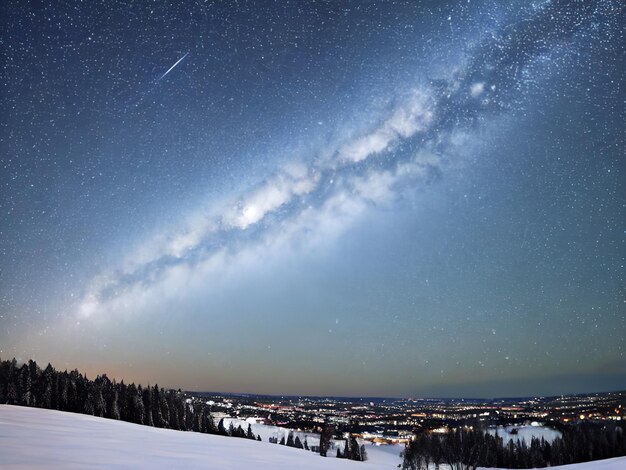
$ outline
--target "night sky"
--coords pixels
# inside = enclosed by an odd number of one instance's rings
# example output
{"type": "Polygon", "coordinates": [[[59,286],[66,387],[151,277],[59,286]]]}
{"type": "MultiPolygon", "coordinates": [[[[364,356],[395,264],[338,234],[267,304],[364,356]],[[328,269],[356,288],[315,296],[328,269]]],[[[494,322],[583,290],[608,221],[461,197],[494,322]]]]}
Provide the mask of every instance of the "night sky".
{"type": "Polygon", "coordinates": [[[254,393],[369,396],[517,396],[626,389],[626,158],[625,11],[623,1],[432,1],[40,2],[9,0],[1,4],[0,184],[0,358],[36,361],[131,381],[185,389],[254,393]]]}

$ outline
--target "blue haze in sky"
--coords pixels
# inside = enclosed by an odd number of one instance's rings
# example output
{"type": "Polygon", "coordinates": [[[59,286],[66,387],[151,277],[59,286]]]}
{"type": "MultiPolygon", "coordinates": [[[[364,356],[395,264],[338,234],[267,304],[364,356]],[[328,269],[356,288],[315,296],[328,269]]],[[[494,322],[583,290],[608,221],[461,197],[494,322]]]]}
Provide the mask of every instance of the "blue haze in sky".
{"type": "Polygon", "coordinates": [[[626,224],[625,150],[624,5],[617,0],[511,2],[469,1],[170,2],[2,3],[0,266],[0,357],[41,362],[127,380],[186,389],[285,394],[411,396],[503,396],[625,389],[626,295],[624,269],[626,224]]]}

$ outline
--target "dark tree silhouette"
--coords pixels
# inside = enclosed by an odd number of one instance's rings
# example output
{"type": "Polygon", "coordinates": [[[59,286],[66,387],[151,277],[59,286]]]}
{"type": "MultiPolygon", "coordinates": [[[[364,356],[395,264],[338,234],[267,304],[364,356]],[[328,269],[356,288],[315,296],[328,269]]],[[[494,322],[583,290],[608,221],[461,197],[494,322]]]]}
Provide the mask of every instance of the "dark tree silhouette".
{"type": "Polygon", "coordinates": [[[557,426],[562,435],[550,443],[543,439],[533,438],[528,446],[524,440],[518,439],[505,442],[501,437],[491,435],[483,429],[458,428],[444,435],[422,432],[418,433],[407,446],[404,452],[403,468],[407,470],[426,470],[432,463],[436,466],[444,463],[454,470],[472,470],[478,467],[523,468],[538,468],[590,461],[626,455],[626,424],[621,422],[589,422],[557,426]]]}
{"type": "Polygon", "coordinates": [[[325,458],[329,449],[331,440],[334,433],[334,427],[326,422],[322,428],[320,439],[320,455],[325,458]]]}

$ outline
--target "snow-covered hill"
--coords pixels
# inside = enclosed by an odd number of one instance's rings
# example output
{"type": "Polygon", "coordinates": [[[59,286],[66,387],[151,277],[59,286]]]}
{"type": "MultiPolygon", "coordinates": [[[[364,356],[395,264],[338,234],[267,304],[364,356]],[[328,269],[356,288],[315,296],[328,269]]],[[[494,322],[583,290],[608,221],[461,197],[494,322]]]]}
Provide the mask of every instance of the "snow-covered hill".
{"type": "MultiPolygon", "coordinates": [[[[596,461],[583,463],[565,465],[553,467],[548,467],[549,470],[551,468],[561,470],[622,470],[626,469],[626,457],[620,457],[609,459],[596,461]]],[[[491,468],[487,469],[479,467],[478,470],[508,470],[506,469],[491,468]]]]}
{"type": "Polygon", "coordinates": [[[0,405],[0,468],[82,469],[87,468],[173,468],[196,469],[323,470],[363,470],[374,468],[395,468],[400,459],[396,456],[375,451],[370,461],[365,463],[321,457],[311,452],[270,443],[196,433],[153,428],[134,424],[83,415],[50,410],[0,405]]]}
{"type": "MultiPolygon", "coordinates": [[[[92,468],[158,468],[210,469],[309,470],[338,470],[395,469],[399,461],[395,449],[368,448],[370,460],[364,463],[327,458],[302,450],[264,442],[187,432],[159,429],[84,415],[48,410],[0,405],[0,468],[77,469],[92,468]]],[[[626,470],[626,457],[559,467],[560,470],[626,470]]]]}

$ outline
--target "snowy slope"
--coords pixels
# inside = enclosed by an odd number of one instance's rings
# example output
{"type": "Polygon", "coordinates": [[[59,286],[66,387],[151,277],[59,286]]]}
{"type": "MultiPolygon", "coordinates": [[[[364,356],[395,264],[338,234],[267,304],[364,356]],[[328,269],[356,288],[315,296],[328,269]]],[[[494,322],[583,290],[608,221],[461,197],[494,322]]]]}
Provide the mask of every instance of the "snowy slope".
{"type": "Polygon", "coordinates": [[[234,438],[153,428],[139,425],[83,415],[49,410],[0,405],[0,468],[14,468],[79,469],[90,468],[170,468],[201,469],[341,470],[375,468],[390,468],[380,462],[372,461],[364,463],[322,457],[311,452],[279,445],[234,438]]]}
{"type": "Polygon", "coordinates": [[[561,433],[559,431],[543,426],[499,426],[488,430],[491,435],[498,435],[503,438],[505,443],[510,439],[517,440],[521,440],[525,441],[527,445],[530,445],[533,437],[540,439],[543,437],[546,441],[550,443],[560,436],[561,438],[561,433]],[[512,433],[515,428],[516,434],[512,433]]]}
{"type": "MultiPolygon", "coordinates": [[[[561,470],[622,470],[626,469],[626,457],[617,457],[617,458],[574,464],[551,467],[547,467],[561,470]]],[[[483,469],[480,466],[478,470],[507,470],[505,469],[499,469],[495,468],[483,469]]]]}
{"type": "MultiPolygon", "coordinates": [[[[48,410],[0,405],[0,468],[78,469],[91,468],[183,468],[187,469],[332,470],[395,469],[400,461],[397,456],[398,448],[367,447],[370,460],[364,463],[321,457],[310,452],[270,443],[187,432],[159,429],[84,415],[48,410]]],[[[557,467],[561,470],[626,470],[626,457],[615,459],[557,467]]]]}
{"type": "MultiPolygon", "coordinates": [[[[254,435],[260,435],[264,442],[269,442],[269,438],[276,438],[279,442],[281,438],[287,439],[289,433],[293,431],[294,439],[297,435],[304,443],[305,437],[309,446],[313,445],[315,446],[319,445],[319,434],[294,431],[281,427],[254,423],[253,420],[242,420],[231,418],[224,418],[224,424],[227,429],[231,421],[235,427],[241,425],[245,431],[250,422],[254,435]]],[[[365,464],[366,468],[387,468],[394,469],[403,462],[400,455],[404,448],[404,445],[387,445],[377,446],[365,441],[359,441],[360,445],[364,443],[368,459],[365,464]]],[[[337,447],[343,450],[345,440],[338,442],[332,440],[328,456],[336,456],[337,447]]],[[[365,469],[362,465],[360,468],[365,469]]]]}

